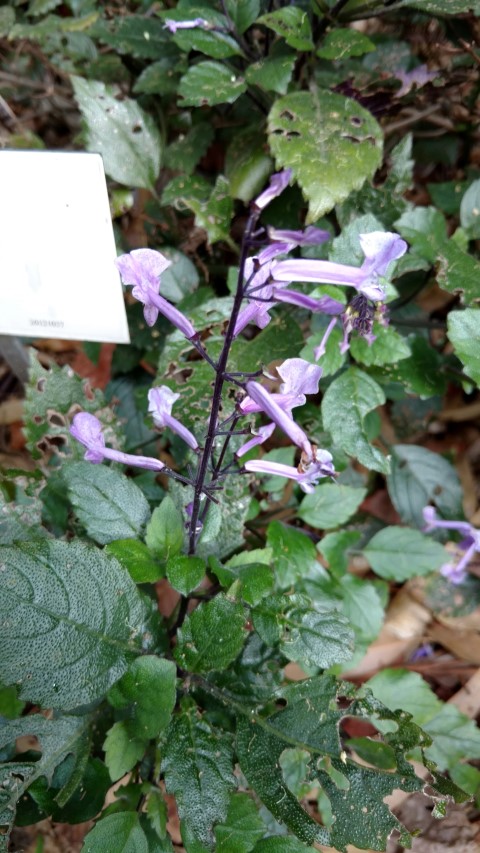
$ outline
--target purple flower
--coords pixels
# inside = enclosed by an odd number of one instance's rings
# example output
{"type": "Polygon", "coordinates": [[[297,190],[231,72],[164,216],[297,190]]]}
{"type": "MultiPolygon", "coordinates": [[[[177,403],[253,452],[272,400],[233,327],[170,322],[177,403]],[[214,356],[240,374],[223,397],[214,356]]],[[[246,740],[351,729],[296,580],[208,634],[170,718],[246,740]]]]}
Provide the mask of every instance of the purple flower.
{"type": "MultiPolygon", "coordinates": [[[[323,369],[300,358],[293,358],[285,361],[276,368],[278,374],[284,380],[280,387],[280,393],[275,393],[268,395],[282,410],[291,414],[292,408],[306,404],[305,394],[317,394],[318,386],[323,369]]],[[[243,414],[256,413],[265,409],[247,395],[238,406],[243,414]]]]}
{"type": "Polygon", "coordinates": [[[259,210],[263,210],[272,200],[281,194],[288,185],[291,179],[292,173],[292,169],[287,169],[271,175],[269,186],[253,201],[253,205],[259,210]]]}
{"type": "Polygon", "coordinates": [[[330,233],[325,230],[317,228],[312,225],[303,230],[284,230],[268,227],[268,235],[270,240],[286,242],[290,244],[290,248],[294,248],[298,246],[302,247],[322,244],[330,239],[330,233]]]}
{"type": "Polygon", "coordinates": [[[313,448],[308,438],[305,433],[295,422],[289,413],[285,412],[271,394],[262,386],[258,383],[249,380],[246,385],[246,389],[250,399],[260,407],[260,410],[267,414],[272,421],[290,438],[292,442],[302,449],[309,461],[313,458],[313,448]]]}
{"type": "Polygon", "coordinates": [[[133,285],[132,293],[135,298],[144,304],[144,314],[145,320],[149,326],[153,326],[157,319],[160,312],[189,339],[196,337],[196,332],[190,320],[159,294],[160,281],[159,277],[172,263],[159,252],[148,249],[138,249],[117,258],[115,262],[125,285],[133,285]]]}
{"type": "Polygon", "coordinates": [[[156,427],[161,428],[167,427],[182,438],[190,448],[197,451],[199,446],[195,437],[184,425],[171,415],[171,410],[174,403],[180,398],[179,394],[174,393],[171,389],[166,386],[161,386],[156,388],[152,388],[148,394],[149,405],[148,410],[152,415],[156,427]]]}
{"type": "Polygon", "coordinates": [[[270,267],[272,260],[280,254],[284,254],[288,252],[291,246],[286,242],[275,242],[261,251],[258,255],[247,259],[245,265],[246,295],[252,295],[249,303],[238,315],[234,330],[235,337],[250,323],[254,323],[262,330],[270,321],[269,309],[275,304],[272,300],[273,288],[271,284],[267,284],[270,278],[270,267]]]}
{"type": "Polygon", "coordinates": [[[422,64],[409,71],[399,70],[395,72],[395,77],[401,81],[402,85],[400,89],[396,91],[394,96],[398,98],[406,94],[415,86],[418,88],[422,87],[427,83],[433,80],[439,75],[439,71],[429,71],[425,64],[422,64]]]}
{"type": "Polygon", "coordinates": [[[175,34],[177,30],[195,28],[200,27],[205,29],[210,27],[209,22],[200,17],[191,20],[177,21],[170,19],[165,19],[164,28],[168,29],[171,33],[175,34]]]}
{"type": "Polygon", "coordinates": [[[334,262],[304,258],[279,261],[272,265],[271,272],[276,282],[284,282],[288,284],[294,282],[327,283],[354,287],[358,292],[375,301],[384,301],[385,291],[378,281],[379,276],[385,276],[391,263],[401,257],[407,251],[407,243],[397,235],[389,232],[373,232],[359,236],[360,243],[366,258],[360,268],[334,262]]]}
{"type": "Polygon", "coordinates": [[[467,567],[475,552],[480,553],[480,531],[467,522],[461,521],[445,521],[439,518],[434,507],[428,506],[423,509],[423,514],[426,524],[425,531],[428,532],[434,529],[449,529],[454,530],[462,534],[464,538],[459,544],[460,558],[456,563],[448,562],[441,567],[440,571],[452,584],[460,584],[467,578],[467,567]]]}
{"type": "Polygon", "coordinates": [[[102,432],[102,426],[100,422],[95,416],[82,411],[74,416],[70,432],[74,438],[87,448],[84,459],[95,463],[100,463],[106,458],[126,465],[144,468],[149,470],[160,471],[165,468],[164,463],[157,459],[129,454],[120,451],[105,447],[105,439],[102,432]]]}
{"type": "Polygon", "coordinates": [[[254,473],[262,473],[273,475],[281,476],[297,481],[303,491],[310,494],[314,492],[314,487],[320,478],[328,476],[334,476],[335,472],[331,455],[328,451],[322,450],[317,450],[314,459],[305,465],[301,463],[298,469],[285,464],[260,460],[253,460],[245,463],[245,470],[254,473]]]}
{"type": "Polygon", "coordinates": [[[275,428],[274,422],[256,429],[252,430],[254,437],[249,440],[237,450],[235,454],[237,458],[240,458],[256,446],[264,443],[272,434],[275,428]]]}

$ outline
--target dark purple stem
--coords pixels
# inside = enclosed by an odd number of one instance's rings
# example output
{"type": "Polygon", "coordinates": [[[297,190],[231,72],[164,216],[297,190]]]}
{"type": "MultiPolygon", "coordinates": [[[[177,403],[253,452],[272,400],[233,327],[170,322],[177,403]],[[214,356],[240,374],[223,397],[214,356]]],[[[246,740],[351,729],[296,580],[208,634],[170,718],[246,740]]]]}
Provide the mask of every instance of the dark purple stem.
{"type": "MultiPolygon", "coordinates": [[[[194,486],[194,495],[192,511],[189,528],[189,554],[194,554],[199,533],[197,526],[199,520],[201,505],[201,499],[211,460],[217,431],[218,417],[222,400],[223,387],[226,380],[226,370],[230,351],[234,338],[234,329],[244,296],[244,269],[252,235],[260,212],[253,208],[248,219],[243,238],[236,292],[222,350],[216,366],[216,378],[213,392],[211,410],[205,442],[194,486]]],[[[230,438],[227,434],[219,459],[223,460],[230,438]]],[[[218,474],[218,461],[213,470],[213,475],[208,487],[212,486],[218,474]]],[[[201,516],[206,515],[207,506],[201,516]]]]}

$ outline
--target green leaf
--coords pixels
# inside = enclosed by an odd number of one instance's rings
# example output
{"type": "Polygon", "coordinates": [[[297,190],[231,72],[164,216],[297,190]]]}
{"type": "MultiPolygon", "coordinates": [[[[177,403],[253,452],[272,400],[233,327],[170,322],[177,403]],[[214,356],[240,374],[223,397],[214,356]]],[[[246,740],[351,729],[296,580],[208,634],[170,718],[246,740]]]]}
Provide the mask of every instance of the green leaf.
{"type": "Polygon", "coordinates": [[[364,337],[356,336],[352,338],[350,349],[351,353],[355,360],[362,363],[367,366],[381,366],[385,364],[395,364],[400,361],[411,356],[411,350],[407,341],[390,326],[386,328],[379,324],[374,324],[374,331],[376,338],[371,346],[364,337]]]}
{"type": "Polygon", "coordinates": [[[228,25],[226,17],[213,8],[209,2],[204,4],[194,2],[185,7],[181,7],[169,10],[163,16],[169,20],[180,21],[190,20],[199,17],[207,21],[211,29],[200,27],[180,29],[171,37],[174,43],[182,50],[186,52],[193,50],[207,55],[216,59],[220,59],[241,54],[241,50],[236,40],[226,32],[228,25]]]}
{"type": "Polygon", "coordinates": [[[363,550],[364,555],[370,564],[375,573],[386,579],[402,582],[416,576],[421,576],[440,569],[446,560],[446,553],[443,546],[425,536],[418,531],[396,526],[387,527],[375,534],[363,550]]]}
{"type": "MultiPolygon", "coordinates": [[[[326,346],[326,350],[324,354],[321,358],[320,364],[322,368],[322,379],[337,373],[346,361],[346,353],[342,353],[340,349],[340,345],[343,339],[343,332],[341,327],[337,325],[330,334],[326,346]]],[[[320,331],[313,334],[306,339],[305,346],[300,352],[301,357],[311,362],[315,362],[314,350],[321,342],[326,330],[327,323],[326,322],[324,328],[320,331]]]]}
{"type": "Polygon", "coordinates": [[[312,35],[310,23],[307,12],[295,6],[286,6],[286,7],[264,15],[258,19],[258,23],[263,24],[274,31],[278,35],[284,38],[287,44],[299,51],[310,51],[313,47],[312,35]]]}
{"type": "Polygon", "coordinates": [[[115,782],[131,770],[141,759],[145,751],[146,746],[145,739],[141,737],[137,738],[132,735],[129,730],[125,721],[118,721],[109,730],[103,746],[105,753],[105,762],[108,768],[111,780],[115,782]]]}
{"type": "Polygon", "coordinates": [[[342,574],[346,571],[348,564],[348,552],[349,548],[355,548],[360,537],[359,531],[351,531],[345,530],[340,532],[326,533],[316,547],[326,559],[331,571],[337,574],[342,574]]]}
{"type": "Polygon", "coordinates": [[[124,474],[112,468],[87,462],[79,462],[65,467],[63,474],[68,486],[69,498],[78,518],[90,537],[100,544],[106,544],[118,539],[132,538],[139,534],[149,516],[150,511],[148,503],[143,493],[135,483],[124,474]]]}
{"type": "Polygon", "coordinates": [[[149,17],[137,15],[127,15],[123,16],[115,16],[112,22],[113,28],[110,32],[106,27],[99,28],[99,40],[104,43],[114,48],[117,53],[129,55],[141,59],[157,59],[165,54],[166,48],[169,43],[169,36],[162,23],[156,16],[149,17]]]}
{"type": "Polygon", "coordinates": [[[480,310],[468,308],[462,311],[452,311],[447,315],[448,335],[456,354],[463,364],[465,372],[480,386],[480,310]]]}
{"type": "Polygon", "coordinates": [[[467,189],[462,198],[460,206],[460,219],[461,225],[467,233],[470,239],[480,239],[480,179],[476,179],[467,189]]]}
{"type": "Polygon", "coordinates": [[[7,685],[14,683],[21,685],[19,697],[52,708],[72,709],[103,697],[112,684],[123,674],[132,658],[137,654],[145,611],[135,586],[126,572],[115,560],[93,547],[77,542],[46,541],[0,548],[0,567],[2,580],[0,595],[2,657],[0,663],[0,680],[7,685]]]}
{"type": "Polygon", "coordinates": [[[246,82],[250,85],[258,86],[267,91],[273,91],[282,95],[286,94],[293,72],[296,59],[296,55],[292,53],[286,53],[275,56],[271,56],[255,62],[246,69],[245,74],[246,82]]]}
{"type": "Polygon", "coordinates": [[[31,354],[28,385],[26,387],[26,398],[24,411],[27,446],[34,459],[38,459],[47,453],[53,452],[62,456],[66,448],[70,447],[75,455],[83,455],[84,449],[69,435],[69,415],[74,407],[96,415],[105,429],[104,433],[107,443],[119,447],[115,415],[107,406],[103,393],[97,389],[92,390],[87,382],[74,374],[71,368],[66,365],[62,368],[54,365],[47,371],[31,354]]]}
{"type": "Polygon", "coordinates": [[[258,16],[260,8],[260,0],[226,0],[225,5],[227,11],[237,30],[241,35],[255,21],[258,16]]]}
{"type": "Polygon", "coordinates": [[[302,332],[298,324],[287,311],[274,315],[268,326],[257,334],[253,340],[248,340],[239,337],[234,343],[231,353],[231,361],[232,369],[255,371],[262,365],[266,366],[275,360],[283,360],[297,355],[302,345],[303,339],[302,332]]]}
{"type": "Polygon", "coordinates": [[[225,823],[228,814],[230,793],[236,786],[236,780],[233,774],[233,756],[231,746],[226,736],[218,729],[213,729],[205,716],[200,716],[194,707],[183,709],[174,719],[167,733],[162,767],[165,777],[167,792],[175,794],[180,817],[187,825],[196,840],[214,850],[213,826],[217,823],[225,823]]]}
{"type": "Polygon", "coordinates": [[[133,87],[134,94],[157,94],[163,96],[175,93],[177,89],[179,80],[179,73],[176,69],[177,65],[176,59],[172,57],[161,57],[163,58],[148,65],[139,75],[133,87]]]}
{"type": "Polygon", "coordinates": [[[225,669],[240,653],[246,638],[246,616],[243,606],[230,600],[220,593],[211,602],[200,604],[186,620],[178,633],[178,643],[175,650],[175,658],[182,668],[195,672],[206,672],[225,669]]]}
{"type": "Polygon", "coordinates": [[[385,402],[385,397],[382,389],[369,375],[356,368],[349,368],[330,384],[322,401],[322,416],[325,429],[331,432],[335,444],[354,457],[366,467],[382,473],[388,473],[389,467],[388,461],[379,450],[368,442],[366,423],[366,418],[369,413],[385,402]]]}
{"type": "Polygon", "coordinates": [[[166,570],[167,577],[172,587],[182,594],[187,595],[193,590],[197,588],[204,577],[206,569],[206,564],[204,560],[198,557],[192,556],[177,555],[170,558],[167,563],[166,570]]]}
{"type": "MultiPolygon", "coordinates": [[[[217,559],[210,558],[210,565],[212,570],[216,575],[223,586],[229,586],[237,581],[235,588],[236,596],[243,599],[247,604],[255,605],[272,592],[274,581],[273,572],[269,565],[258,562],[247,562],[242,566],[242,555],[240,554],[233,565],[222,566],[217,559]]],[[[244,552],[245,556],[251,552],[244,552]]]]}
{"type": "MultiPolygon", "coordinates": [[[[352,689],[338,683],[331,676],[321,676],[283,689],[277,695],[287,704],[281,710],[252,720],[251,715],[239,718],[237,726],[237,750],[241,769],[250,785],[277,820],[282,822],[302,841],[308,844],[318,842],[344,852],[348,842],[364,848],[383,848],[394,827],[403,830],[382,799],[396,788],[411,791],[418,790],[423,784],[405,758],[405,751],[426,739],[420,730],[404,716],[389,711],[371,696],[355,699],[352,689]],[[343,754],[339,736],[339,726],[342,716],[387,720],[395,723],[395,732],[384,737],[385,742],[394,752],[396,772],[384,772],[363,767],[343,754]],[[280,766],[280,757],[285,748],[304,749],[310,756],[311,779],[317,779],[330,800],[335,819],[330,832],[307,814],[286,784],[280,766]],[[350,701],[341,707],[339,703],[346,694],[350,701]]],[[[408,843],[408,833],[402,833],[402,843],[408,843]]]]}
{"type": "Polygon", "coordinates": [[[187,72],[182,76],[178,90],[179,95],[182,99],[181,106],[202,106],[226,103],[232,103],[242,94],[246,91],[247,87],[244,79],[221,63],[212,61],[204,61],[191,66],[187,72]]]}
{"type": "Polygon", "coordinates": [[[196,267],[190,259],[178,249],[162,246],[162,254],[171,261],[171,266],[162,273],[162,296],[172,302],[176,303],[181,301],[185,297],[192,293],[198,288],[199,280],[199,276],[196,267]]]}
{"type": "Polygon", "coordinates": [[[147,740],[157,737],[169,724],[176,698],[176,670],[174,662],[150,655],[145,655],[135,660],[124,675],[111,689],[108,696],[109,701],[115,708],[128,709],[128,713],[123,719],[130,734],[147,740]]]}
{"type": "MultiPolygon", "coordinates": [[[[206,153],[214,137],[214,130],[211,124],[204,122],[199,122],[190,129],[186,135],[182,134],[169,145],[165,154],[165,164],[168,168],[181,171],[185,174],[191,174],[198,163],[206,153]]],[[[164,282],[165,274],[170,271],[168,269],[162,276],[162,292],[168,299],[172,299],[164,290],[164,282]]]]}
{"type": "Polygon", "coordinates": [[[376,698],[393,711],[399,709],[399,702],[402,710],[410,713],[417,724],[423,726],[431,719],[436,716],[442,707],[442,703],[419,673],[411,672],[400,669],[390,669],[386,668],[371,678],[365,683],[376,698]]]}
{"type": "Polygon", "coordinates": [[[136,583],[153,583],[163,577],[164,571],[162,567],[152,556],[147,546],[143,543],[134,539],[124,539],[115,541],[108,544],[105,549],[105,553],[110,554],[128,571],[132,579],[136,583]]]}
{"type": "Polygon", "coordinates": [[[477,0],[404,0],[404,5],[432,15],[444,15],[446,16],[460,14],[464,14],[470,11],[477,15],[480,14],[480,2],[477,0]]]}
{"type": "Polygon", "coordinates": [[[205,201],[193,198],[187,203],[195,215],[195,223],[197,227],[205,229],[210,244],[223,240],[230,243],[230,222],[233,210],[233,201],[231,197],[229,183],[226,178],[220,175],[217,179],[215,185],[209,198],[205,201]]]}
{"type": "Polygon", "coordinates": [[[361,56],[376,49],[375,44],[366,36],[362,33],[352,29],[344,29],[336,28],[327,33],[324,38],[322,45],[317,51],[317,55],[323,59],[332,60],[340,60],[356,56],[361,56]]]}
{"type": "Polygon", "coordinates": [[[184,528],[182,516],[171,497],[167,495],[162,501],[159,506],[154,509],[151,519],[147,526],[145,538],[146,544],[154,556],[162,560],[167,560],[180,552],[184,541],[184,528]]]}
{"type": "MultiPolygon", "coordinates": [[[[57,717],[54,721],[37,714],[33,714],[21,719],[5,721],[0,724],[0,750],[15,743],[18,738],[34,735],[40,741],[41,755],[37,761],[22,761],[19,754],[20,761],[14,761],[0,765],[0,826],[11,827],[15,816],[16,803],[22,798],[26,791],[35,781],[45,777],[49,785],[52,781],[54,770],[70,755],[77,756],[85,751],[85,746],[88,741],[87,732],[91,720],[87,717],[57,717]]],[[[7,839],[2,833],[1,838],[7,839]]]]}
{"type": "Polygon", "coordinates": [[[375,119],[355,101],[325,90],[319,90],[314,93],[302,92],[288,94],[275,101],[268,118],[269,142],[278,166],[292,168],[294,176],[309,202],[308,222],[314,222],[348,196],[351,191],[360,188],[366,179],[372,176],[380,164],[382,153],[382,132],[375,119]]]}
{"type": "Polygon", "coordinates": [[[292,606],[285,611],[280,620],[283,631],[280,646],[282,653],[290,660],[311,667],[326,669],[336,663],[340,663],[350,659],[353,651],[353,633],[348,620],[337,611],[318,610],[308,609],[308,599],[293,595],[290,599],[292,606]]]}
{"type": "Polygon", "coordinates": [[[480,273],[480,263],[461,249],[453,239],[448,239],[446,229],[446,223],[441,213],[432,207],[417,207],[405,212],[395,224],[400,234],[410,242],[413,252],[437,267],[437,282],[441,288],[451,293],[461,293],[464,302],[479,301],[478,281],[480,273]]]}
{"type": "Polygon", "coordinates": [[[8,36],[9,32],[15,23],[15,10],[10,7],[3,7],[0,11],[0,37],[4,38],[8,36]]]}
{"type": "Polygon", "coordinates": [[[81,853],[151,853],[145,834],[140,824],[139,815],[135,812],[125,811],[114,814],[110,814],[98,821],[94,827],[85,837],[81,853]]]}
{"type": "Polygon", "coordinates": [[[263,135],[259,135],[256,131],[249,130],[245,132],[236,134],[226,152],[225,171],[230,187],[230,192],[233,198],[239,198],[246,204],[261,191],[272,171],[272,160],[265,151],[265,141],[263,135]]]}
{"type": "Polygon", "coordinates": [[[162,142],[160,133],[152,117],[142,110],[136,101],[126,98],[118,100],[115,89],[97,81],[89,81],[73,75],[71,78],[75,96],[86,124],[86,150],[99,152],[102,156],[105,170],[110,177],[122,184],[153,190],[160,169],[162,149],[162,142]]]}
{"type": "Polygon", "coordinates": [[[215,826],[216,853],[250,853],[256,843],[265,834],[265,826],[251,797],[244,793],[235,793],[231,797],[227,815],[225,822],[215,826]]]}
{"type": "Polygon", "coordinates": [[[278,521],[273,521],[267,527],[267,544],[273,549],[273,562],[275,569],[275,576],[278,586],[282,589],[288,588],[317,564],[315,546],[308,536],[295,528],[286,526],[278,521]]]}
{"type": "Polygon", "coordinates": [[[405,523],[414,524],[420,528],[424,526],[423,508],[433,502],[446,518],[457,518],[462,515],[462,491],[458,476],[452,465],[438,454],[420,446],[410,445],[395,445],[393,449],[391,472],[387,477],[387,486],[390,497],[397,511],[405,523]]]}
{"type": "Polygon", "coordinates": [[[314,493],[305,496],[302,501],[298,513],[299,517],[308,524],[318,529],[325,529],[336,528],[348,521],[357,510],[367,493],[367,489],[360,489],[329,483],[316,486],[314,493]]]}

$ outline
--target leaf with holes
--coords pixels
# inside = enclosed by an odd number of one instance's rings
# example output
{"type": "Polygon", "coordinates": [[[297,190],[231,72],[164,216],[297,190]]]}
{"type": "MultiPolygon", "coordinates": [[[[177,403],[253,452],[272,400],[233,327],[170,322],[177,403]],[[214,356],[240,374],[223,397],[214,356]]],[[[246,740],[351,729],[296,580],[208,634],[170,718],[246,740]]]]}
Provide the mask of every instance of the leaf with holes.
{"type": "Polygon", "coordinates": [[[429,738],[403,713],[390,711],[363,690],[357,694],[351,685],[343,685],[330,676],[324,675],[286,687],[278,692],[277,699],[283,700],[285,707],[266,716],[239,715],[237,726],[237,751],[241,769],[249,784],[278,821],[284,824],[303,842],[309,844],[316,842],[344,851],[349,843],[364,848],[383,849],[394,827],[400,831],[402,842],[408,845],[409,836],[384,802],[384,798],[396,788],[411,792],[421,789],[424,784],[405,758],[405,753],[420,744],[428,744],[429,738]],[[388,721],[394,731],[382,737],[395,761],[395,770],[386,772],[362,766],[354,758],[345,756],[338,729],[343,717],[388,721]],[[309,755],[311,780],[318,779],[331,803],[335,818],[330,831],[315,821],[303,808],[285,782],[279,760],[284,749],[293,747],[304,750],[309,755]]]}
{"type": "Polygon", "coordinates": [[[308,222],[313,222],[346,198],[352,190],[360,188],[366,179],[372,176],[380,164],[382,155],[382,131],[373,116],[354,101],[332,92],[319,90],[313,93],[301,92],[288,94],[278,99],[271,109],[268,120],[269,142],[278,166],[290,167],[309,203],[308,222]]]}
{"type": "MultiPolygon", "coordinates": [[[[72,716],[47,719],[37,713],[24,718],[1,722],[0,727],[0,752],[20,738],[30,735],[38,738],[42,756],[36,761],[29,760],[21,761],[21,753],[15,761],[3,764],[0,768],[0,826],[11,828],[15,817],[16,804],[34,782],[42,777],[46,777],[47,782],[51,783],[54,771],[68,755],[79,756],[85,752],[85,748],[88,743],[88,728],[91,721],[88,716],[78,717],[72,716]]],[[[65,779],[64,788],[68,783],[70,777],[75,771],[76,766],[73,762],[69,776],[65,779]]],[[[9,840],[2,833],[1,840],[9,840]]]]}
{"type": "Polygon", "coordinates": [[[142,490],[122,472],[102,465],[94,465],[89,462],[79,462],[65,467],[63,475],[67,483],[69,498],[78,518],[92,539],[102,545],[121,539],[136,538],[149,518],[150,508],[142,490]]]}
{"type": "Polygon", "coordinates": [[[300,51],[308,51],[313,49],[312,33],[309,18],[307,12],[295,6],[290,5],[266,14],[259,18],[258,23],[263,24],[274,31],[278,35],[284,38],[287,44],[300,51]]]}
{"type": "Polygon", "coordinates": [[[86,149],[102,154],[105,171],[111,178],[127,186],[142,187],[152,190],[160,169],[162,150],[162,141],[160,133],[152,117],[143,110],[136,101],[126,98],[119,100],[117,90],[100,82],[72,76],[72,83],[75,95],[86,125],[86,149]]]}
{"type": "Polygon", "coordinates": [[[138,592],[128,573],[113,559],[92,546],[76,541],[71,542],[43,540],[35,543],[0,548],[0,621],[2,653],[0,664],[0,679],[5,685],[19,683],[21,698],[47,707],[67,710],[101,699],[110,687],[126,671],[128,664],[138,653],[146,612],[138,592]]]}

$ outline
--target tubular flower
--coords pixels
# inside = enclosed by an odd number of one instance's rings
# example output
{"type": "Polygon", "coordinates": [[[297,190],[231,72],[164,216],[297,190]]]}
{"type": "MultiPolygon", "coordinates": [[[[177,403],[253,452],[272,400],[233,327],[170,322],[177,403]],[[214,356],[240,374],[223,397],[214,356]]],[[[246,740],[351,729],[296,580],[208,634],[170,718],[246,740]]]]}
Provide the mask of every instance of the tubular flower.
{"type": "Polygon", "coordinates": [[[313,448],[306,434],[294,421],[290,413],[285,411],[268,391],[260,384],[249,380],[246,385],[246,389],[250,399],[259,406],[260,410],[264,412],[291,440],[294,444],[301,448],[310,461],[313,457],[313,448]]]}
{"type": "Polygon", "coordinates": [[[259,210],[263,210],[270,202],[281,194],[288,185],[291,179],[292,173],[292,169],[286,169],[271,176],[269,186],[251,203],[259,210]]]}
{"type": "Polygon", "coordinates": [[[235,457],[240,458],[256,446],[264,443],[273,434],[275,427],[275,423],[271,423],[256,429],[252,430],[253,437],[250,439],[235,452],[235,457]]]}
{"type": "Polygon", "coordinates": [[[261,460],[253,460],[245,463],[245,470],[254,473],[261,473],[285,477],[294,480],[299,483],[301,489],[307,493],[313,493],[315,486],[320,478],[334,476],[335,472],[331,455],[328,451],[322,450],[316,450],[314,459],[306,464],[300,464],[298,468],[280,463],[272,462],[261,460]]]}
{"type": "MultiPolygon", "coordinates": [[[[306,404],[306,394],[317,394],[319,382],[322,372],[322,368],[312,364],[301,358],[293,358],[286,360],[275,369],[284,382],[280,386],[280,393],[274,393],[269,395],[282,410],[291,414],[292,408],[306,404]]],[[[256,413],[265,410],[248,396],[243,399],[239,405],[240,410],[244,414],[256,413]]]]}
{"type": "Polygon", "coordinates": [[[450,529],[461,533],[464,537],[459,544],[459,550],[461,555],[458,561],[445,563],[440,570],[441,574],[447,578],[452,584],[460,584],[467,578],[467,566],[475,553],[480,553],[480,531],[467,522],[461,521],[445,521],[439,518],[434,507],[428,506],[423,509],[424,519],[426,523],[425,532],[428,532],[434,529],[450,529]]]}
{"type": "Polygon", "coordinates": [[[160,471],[165,468],[164,463],[157,459],[129,454],[106,447],[100,421],[93,415],[82,411],[74,416],[70,432],[74,438],[87,448],[84,459],[94,463],[101,463],[105,458],[128,465],[155,471],[160,471]]]}
{"type": "Polygon", "coordinates": [[[271,241],[281,241],[289,243],[291,248],[318,245],[322,244],[330,239],[330,233],[325,230],[317,228],[312,225],[303,230],[284,230],[268,227],[268,235],[271,241]]]}
{"type": "Polygon", "coordinates": [[[148,410],[152,415],[156,427],[161,428],[168,427],[181,438],[193,450],[197,451],[199,446],[195,436],[179,421],[175,417],[171,415],[171,410],[175,402],[180,398],[179,394],[174,393],[171,389],[166,386],[161,386],[156,388],[152,388],[148,394],[149,405],[148,410]]]}
{"type": "Polygon", "coordinates": [[[206,29],[210,28],[209,22],[200,17],[194,19],[181,21],[176,21],[172,19],[165,19],[164,25],[164,29],[168,29],[171,33],[175,34],[177,30],[185,29],[200,28],[206,29]]]}
{"type": "Polygon", "coordinates": [[[133,296],[144,305],[144,314],[145,320],[149,326],[153,326],[157,319],[160,312],[189,339],[196,337],[197,333],[193,326],[186,316],[159,294],[160,281],[159,277],[172,263],[159,252],[148,249],[138,249],[117,258],[115,262],[125,285],[133,285],[132,292],[133,296]]]}

